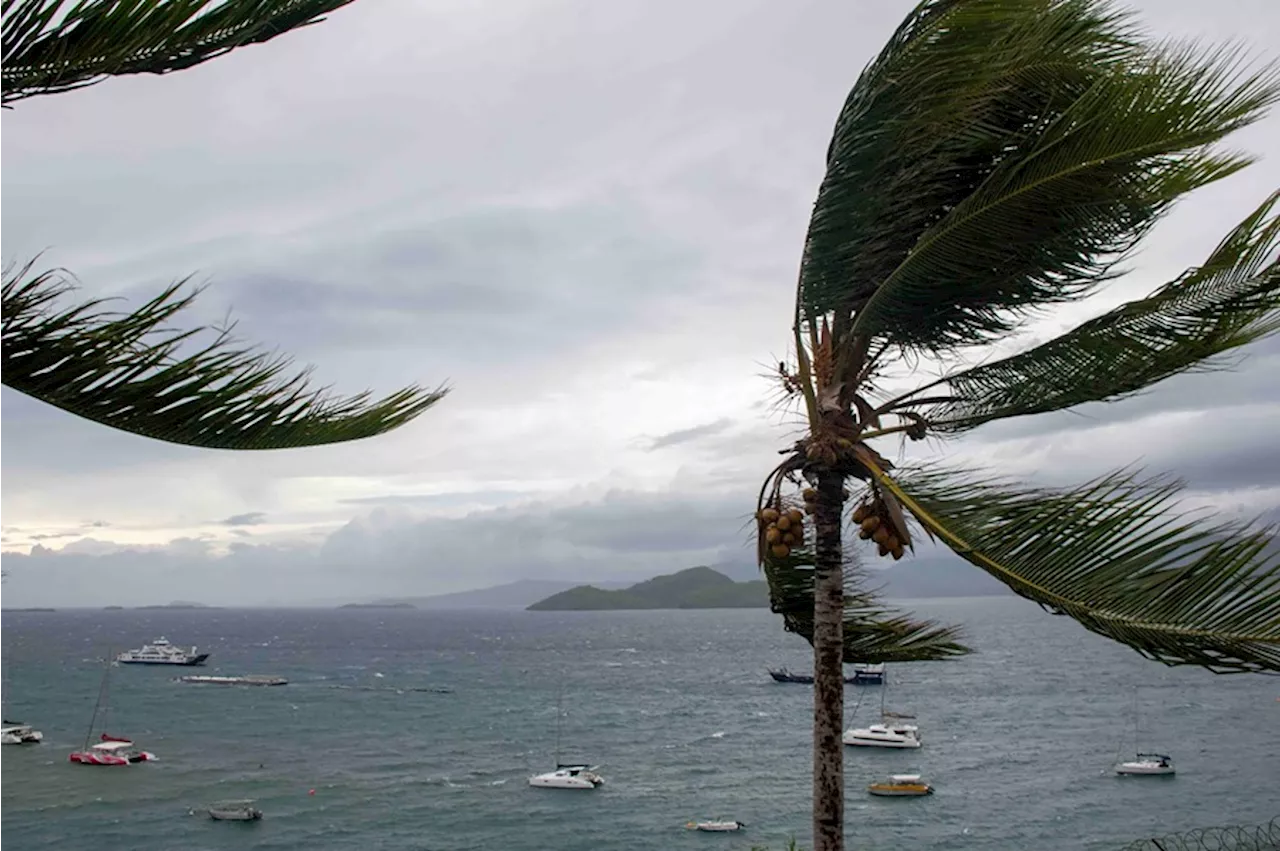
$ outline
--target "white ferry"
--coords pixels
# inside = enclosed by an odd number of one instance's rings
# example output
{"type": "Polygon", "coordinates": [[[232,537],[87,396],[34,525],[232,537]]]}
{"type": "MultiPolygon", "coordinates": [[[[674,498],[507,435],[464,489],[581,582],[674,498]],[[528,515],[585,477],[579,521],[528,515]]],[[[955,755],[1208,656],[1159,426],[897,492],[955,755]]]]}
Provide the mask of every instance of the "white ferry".
{"type": "Polygon", "coordinates": [[[121,653],[116,658],[117,663],[125,664],[172,665],[187,666],[196,666],[204,664],[208,657],[209,653],[198,653],[195,645],[186,650],[175,646],[162,636],[150,644],[146,644],[142,647],[121,653]]]}

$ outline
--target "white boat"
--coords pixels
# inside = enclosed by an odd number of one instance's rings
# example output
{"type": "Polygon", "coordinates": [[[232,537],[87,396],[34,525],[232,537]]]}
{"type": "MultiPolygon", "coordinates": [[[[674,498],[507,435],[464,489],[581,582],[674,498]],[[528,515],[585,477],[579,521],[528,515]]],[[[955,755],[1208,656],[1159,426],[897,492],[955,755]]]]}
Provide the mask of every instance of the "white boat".
{"type": "Polygon", "coordinates": [[[1133,760],[1118,761],[1114,767],[1115,773],[1119,775],[1145,776],[1166,776],[1175,774],[1175,769],[1171,757],[1166,755],[1141,751],[1139,743],[1139,717],[1137,688],[1134,692],[1134,740],[1135,756],[1133,760]]]}
{"type": "Polygon", "coordinates": [[[898,723],[894,724],[879,723],[863,728],[848,729],[842,736],[842,740],[845,745],[852,746],[894,748],[918,748],[923,745],[916,725],[898,723]]]}
{"type": "Polygon", "coordinates": [[[208,653],[197,653],[197,647],[193,646],[186,650],[175,646],[162,636],[150,644],[146,644],[140,648],[126,651],[116,656],[116,661],[122,664],[166,665],[193,666],[201,665],[210,657],[208,653]]]}
{"type": "Polygon", "coordinates": [[[191,675],[178,678],[182,683],[197,684],[267,686],[279,686],[288,684],[288,680],[282,677],[267,675],[221,676],[191,675]]]}
{"type": "Polygon", "coordinates": [[[1120,775],[1171,775],[1175,773],[1175,769],[1170,757],[1166,755],[1147,753],[1138,753],[1134,760],[1121,762],[1115,766],[1115,772],[1120,775]]]}
{"type": "Polygon", "coordinates": [[[29,725],[19,722],[4,720],[3,725],[0,729],[0,744],[32,744],[42,742],[43,734],[39,731],[35,730],[29,725]]]}
{"type": "Polygon", "coordinates": [[[254,801],[249,799],[233,800],[215,802],[207,808],[208,815],[214,820],[237,821],[254,821],[262,818],[262,812],[253,806],[254,801]]]}
{"type": "Polygon", "coordinates": [[[738,821],[709,821],[697,822],[691,821],[686,824],[687,829],[709,832],[735,832],[747,826],[743,823],[738,821]]]}
{"type": "Polygon", "coordinates": [[[31,724],[25,724],[17,720],[7,720],[4,715],[9,714],[9,658],[5,655],[4,680],[0,680],[0,745],[37,745],[44,741],[45,735],[37,729],[32,729],[31,724]]]}
{"type": "Polygon", "coordinates": [[[564,713],[562,708],[563,694],[562,689],[557,698],[557,708],[556,753],[557,766],[555,770],[531,776],[528,782],[531,787],[561,789],[590,790],[602,785],[605,781],[596,771],[597,766],[582,764],[565,764],[559,762],[563,719],[564,713]]]}
{"type": "Polygon", "coordinates": [[[529,778],[529,785],[534,787],[547,788],[588,790],[604,784],[604,780],[595,771],[596,766],[578,765],[559,765],[556,770],[533,776],[529,778]]]}
{"type": "Polygon", "coordinates": [[[918,748],[922,746],[919,728],[915,724],[905,723],[905,719],[913,719],[914,716],[889,711],[885,709],[885,701],[888,690],[888,684],[881,691],[880,723],[874,723],[866,727],[849,729],[842,736],[843,743],[849,746],[895,748],[918,748]]]}

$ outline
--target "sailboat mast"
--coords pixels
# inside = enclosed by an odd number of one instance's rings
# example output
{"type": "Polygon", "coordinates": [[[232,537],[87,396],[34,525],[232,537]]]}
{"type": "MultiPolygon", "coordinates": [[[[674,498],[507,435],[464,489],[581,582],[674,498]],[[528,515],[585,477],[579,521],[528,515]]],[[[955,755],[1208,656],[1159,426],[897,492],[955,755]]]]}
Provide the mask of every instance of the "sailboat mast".
{"type": "Polygon", "coordinates": [[[557,719],[556,738],[555,757],[557,769],[560,765],[561,743],[563,717],[563,710],[562,706],[563,696],[563,683],[561,683],[558,691],[557,702],[557,719]]]}
{"type": "Polygon", "coordinates": [[[96,722],[97,717],[100,708],[106,698],[111,656],[109,647],[106,658],[104,661],[104,671],[98,695],[95,704],[89,727],[86,734],[84,750],[88,750],[96,722]]]}

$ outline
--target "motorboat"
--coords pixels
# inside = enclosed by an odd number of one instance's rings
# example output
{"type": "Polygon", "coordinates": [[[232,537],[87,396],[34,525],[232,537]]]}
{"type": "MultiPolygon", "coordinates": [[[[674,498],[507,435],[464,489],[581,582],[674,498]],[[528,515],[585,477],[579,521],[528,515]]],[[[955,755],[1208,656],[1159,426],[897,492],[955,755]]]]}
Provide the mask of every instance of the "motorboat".
{"type": "MultiPolygon", "coordinates": [[[[810,674],[799,674],[790,672],[786,667],[776,669],[767,669],[770,675],[775,682],[786,683],[813,684],[815,678],[810,674]]],[[[855,670],[855,674],[844,677],[845,684],[853,684],[863,682],[855,670]]]]}
{"type": "Polygon", "coordinates": [[[916,725],[902,723],[881,723],[869,725],[865,728],[848,729],[842,736],[842,740],[845,745],[854,746],[893,748],[918,748],[923,745],[916,725]]]}
{"type": "Polygon", "coordinates": [[[0,729],[0,744],[32,744],[42,742],[43,734],[39,731],[33,729],[30,725],[14,721],[4,720],[3,725],[0,729]]]}
{"type": "Polygon", "coordinates": [[[1115,772],[1119,775],[1175,775],[1175,768],[1171,758],[1166,755],[1150,753],[1138,753],[1134,760],[1120,762],[1115,767],[1115,772]]]}
{"type": "Polygon", "coordinates": [[[852,667],[854,672],[852,677],[847,680],[854,684],[865,685],[874,685],[883,684],[885,680],[885,667],[884,663],[872,664],[855,663],[852,667]]]}
{"type": "Polygon", "coordinates": [[[699,822],[691,821],[686,824],[686,829],[710,832],[734,832],[746,827],[744,823],[734,820],[735,821],[714,820],[716,821],[705,821],[699,822]]]}
{"type": "Polygon", "coordinates": [[[559,765],[556,770],[533,776],[529,778],[529,785],[534,787],[547,788],[589,790],[604,784],[604,780],[595,770],[597,766],[577,765],[559,765]]]}
{"type": "Polygon", "coordinates": [[[138,750],[132,741],[111,739],[69,754],[69,761],[87,765],[120,766],[155,760],[155,756],[147,751],[138,750]]]}
{"type": "Polygon", "coordinates": [[[888,797],[915,797],[933,794],[934,790],[932,786],[922,780],[920,774],[896,774],[889,776],[888,780],[870,784],[867,789],[870,795],[888,797]]]}
{"type": "Polygon", "coordinates": [[[192,646],[187,650],[177,647],[162,636],[150,644],[144,644],[143,647],[123,652],[116,657],[116,661],[121,664],[163,665],[196,666],[204,664],[210,654],[197,652],[197,646],[192,646]]]}
{"type": "Polygon", "coordinates": [[[215,802],[207,808],[208,814],[212,820],[235,821],[254,821],[259,820],[263,817],[263,813],[253,805],[255,801],[248,799],[215,802]]]}

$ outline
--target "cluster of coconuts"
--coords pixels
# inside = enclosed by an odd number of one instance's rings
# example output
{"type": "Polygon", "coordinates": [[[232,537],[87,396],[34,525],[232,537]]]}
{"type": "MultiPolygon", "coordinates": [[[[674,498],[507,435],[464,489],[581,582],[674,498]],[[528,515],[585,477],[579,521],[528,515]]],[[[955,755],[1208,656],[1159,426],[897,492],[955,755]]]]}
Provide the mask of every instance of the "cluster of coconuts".
{"type": "Polygon", "coordinates": [[[878,554],[882,557],[892,555],[895,561],[903,557],[904,545],[895,532],[895,528],[886,506],[882,500],[877,499],[871,502],[859,504],[852,514],[852,521],[860,527],[859,537],[864,540],[873,540],[878,546],[878,554]]]}
{"type": "Polygon", "coordinates": [[[793,547],[804,544],[804,513],[798,509],[780,510],[776,508],[765,508],[759,512],[759,518],[764,530],[764,539],[770,553],[777,558],[785,558],[789,556],[793,547]]]}

